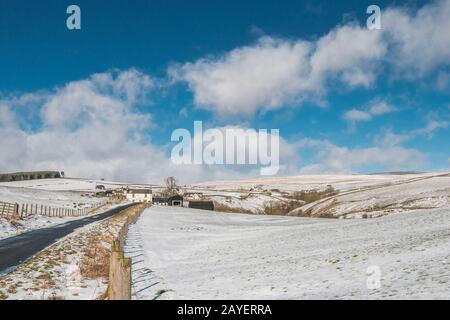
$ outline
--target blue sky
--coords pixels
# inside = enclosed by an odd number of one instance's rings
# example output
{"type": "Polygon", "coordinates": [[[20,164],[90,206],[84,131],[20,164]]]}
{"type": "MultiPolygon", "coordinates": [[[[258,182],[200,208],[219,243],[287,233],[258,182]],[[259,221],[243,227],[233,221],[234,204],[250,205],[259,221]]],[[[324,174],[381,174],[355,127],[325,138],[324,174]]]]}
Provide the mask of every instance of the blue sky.
{"type": "Polygon", "coordinates": [[[175,168],[170,163],[170,133],[177,128],[192,128],[194,120],[203,120],[207,127],[279,128],[284,143],[281,160],[285,168],[279,174],[368,172],[398,170],[449,170],[450,43],[449,24],[450,1],[376,1],[382,12],[382,30],[367,30],[365,23],[367,18],[366,9],[374,1],[133,1],[19,1],[0,2],[0,131],[8,141],[1,144],[0,171],[40,169],[59,169],[75,176],[88,176],[126,180],[158,180],[162,175],[177,174],[184,182],[253,175],[253,168],[175,168]],[[66,7],[76,3],[82,11],[82,30],[71,31],[66,28],[66,7]],[[130,117],[141,124],[126,125],[115,133],[115,127],[130,117]],[[118,111],[111,117],[97,121],[105,111],[117,107],[118,111]],[[100,150],[81,139],[93,134],[100,150]],[[49,145],[69,145],[73,148],[61,147],[61,152],[45,149],[49,145]],[[164,170],[152,168],[151,161],[159,162],[164,170]],[[80,102],[84,107],[83,112],[73,111],[80,102]],[[71,115],[77,125],[62,120],[71,115]],[[105,164],[100,157],[107,157],[111,163],[105,164]],[[17,161],[17,156],[29,159],[17,161]]]}

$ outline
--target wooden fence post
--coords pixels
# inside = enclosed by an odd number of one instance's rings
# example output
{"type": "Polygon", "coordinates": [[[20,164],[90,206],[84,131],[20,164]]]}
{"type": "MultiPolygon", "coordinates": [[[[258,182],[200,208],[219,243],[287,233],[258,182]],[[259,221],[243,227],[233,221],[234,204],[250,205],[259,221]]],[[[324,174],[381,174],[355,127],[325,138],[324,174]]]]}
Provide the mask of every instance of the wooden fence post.
{"type": "Polygon", "coordinates": [[[110,300],[120,300],[121,287],[120,282],[121,284],[120,263],[120,259],[123,258],[123,252],[120,247],[120,241],[113,241],[111,250],[110,263],[109,280],[108,295],[110,300]]]}

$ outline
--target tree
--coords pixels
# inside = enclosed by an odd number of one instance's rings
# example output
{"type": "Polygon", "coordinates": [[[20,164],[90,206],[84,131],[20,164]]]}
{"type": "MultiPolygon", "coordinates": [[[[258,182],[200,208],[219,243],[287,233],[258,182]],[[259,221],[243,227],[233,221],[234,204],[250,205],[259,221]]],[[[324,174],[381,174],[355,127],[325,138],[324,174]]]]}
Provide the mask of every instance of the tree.
{"type": "Polygon", "coordinates": [[[165,179],[166,190],[165,190],[168,195],[174,194],[176,192],[177,186],[177,182],[175,177],[171,176],[165,179]]]}

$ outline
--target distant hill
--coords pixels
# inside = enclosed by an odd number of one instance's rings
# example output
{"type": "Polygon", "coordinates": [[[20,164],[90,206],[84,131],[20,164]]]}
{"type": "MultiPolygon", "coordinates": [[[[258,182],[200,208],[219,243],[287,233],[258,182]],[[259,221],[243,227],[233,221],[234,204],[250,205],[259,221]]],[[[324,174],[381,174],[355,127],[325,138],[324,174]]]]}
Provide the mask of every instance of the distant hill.
{"type": "Polygon", "coordinates": [[[426,172],[410,171],[398,171],[396,172],[383,172],[371,173],[368,175],[405,175],[418,174],[422,174],[426,172]]]}

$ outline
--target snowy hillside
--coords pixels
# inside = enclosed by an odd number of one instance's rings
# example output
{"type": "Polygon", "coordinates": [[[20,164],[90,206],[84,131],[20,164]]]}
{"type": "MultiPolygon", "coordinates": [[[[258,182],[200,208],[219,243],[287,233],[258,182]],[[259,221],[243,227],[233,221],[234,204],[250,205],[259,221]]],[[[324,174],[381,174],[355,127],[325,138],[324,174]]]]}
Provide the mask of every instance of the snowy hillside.
{"type": "Polygon", "coordinates": [[[450,207],[450,175],[441,175],[420,177],[383,186],[376,186],[360,190],[355,190],[347,192],[343,192],[338,195],[306,205],[291,212],[292,215],[327,217],[343,217],[347,218],[360,217],[376,217],[392,213],[416,210],[422,210],[436,208],[450,207]]]}
{"type": "Polygon", "coordinates": [[[335,189],[343,191],[351,189],[359,188],[376,185],[380,185],[397,182],[422,177],[433,176],[433,173],[428,173],[424,174],[385,174],[363,175],[306,175],[282,177],[271,177],[254,179],[238,180],[216,181],[197,184],[193,186],[199,189],[228,190],[247,190],[259,185],[264,189],[270,190],[275,189],[286,191],[294,191],[314,189],[324,189],[328,185],[332,185],[335,189]]]}
{"type": "Polygon", "coordinates": [[[402,174],[356,175],[309,175],[288,177],[266,178],[246,180],[211,182],[190,186],[192,190],[204,193],[206,199],[214,200],[220,206],[229,207],[236,212],[245,212],[262,213],[269,202],[276,202],[287,203],[291,202],[295,193],[306,191],[315,191],[322,192],[331,186],[338,194],[329,197],[325,196],[311,203],[295,205],[290,203],[293,208],[283,214],[306,216],[329,217],[374,217],[391,213],[414,210],[446,207],[450,205],[450,177],[448,173],[427,173],[425,174],[402,174]]]}

